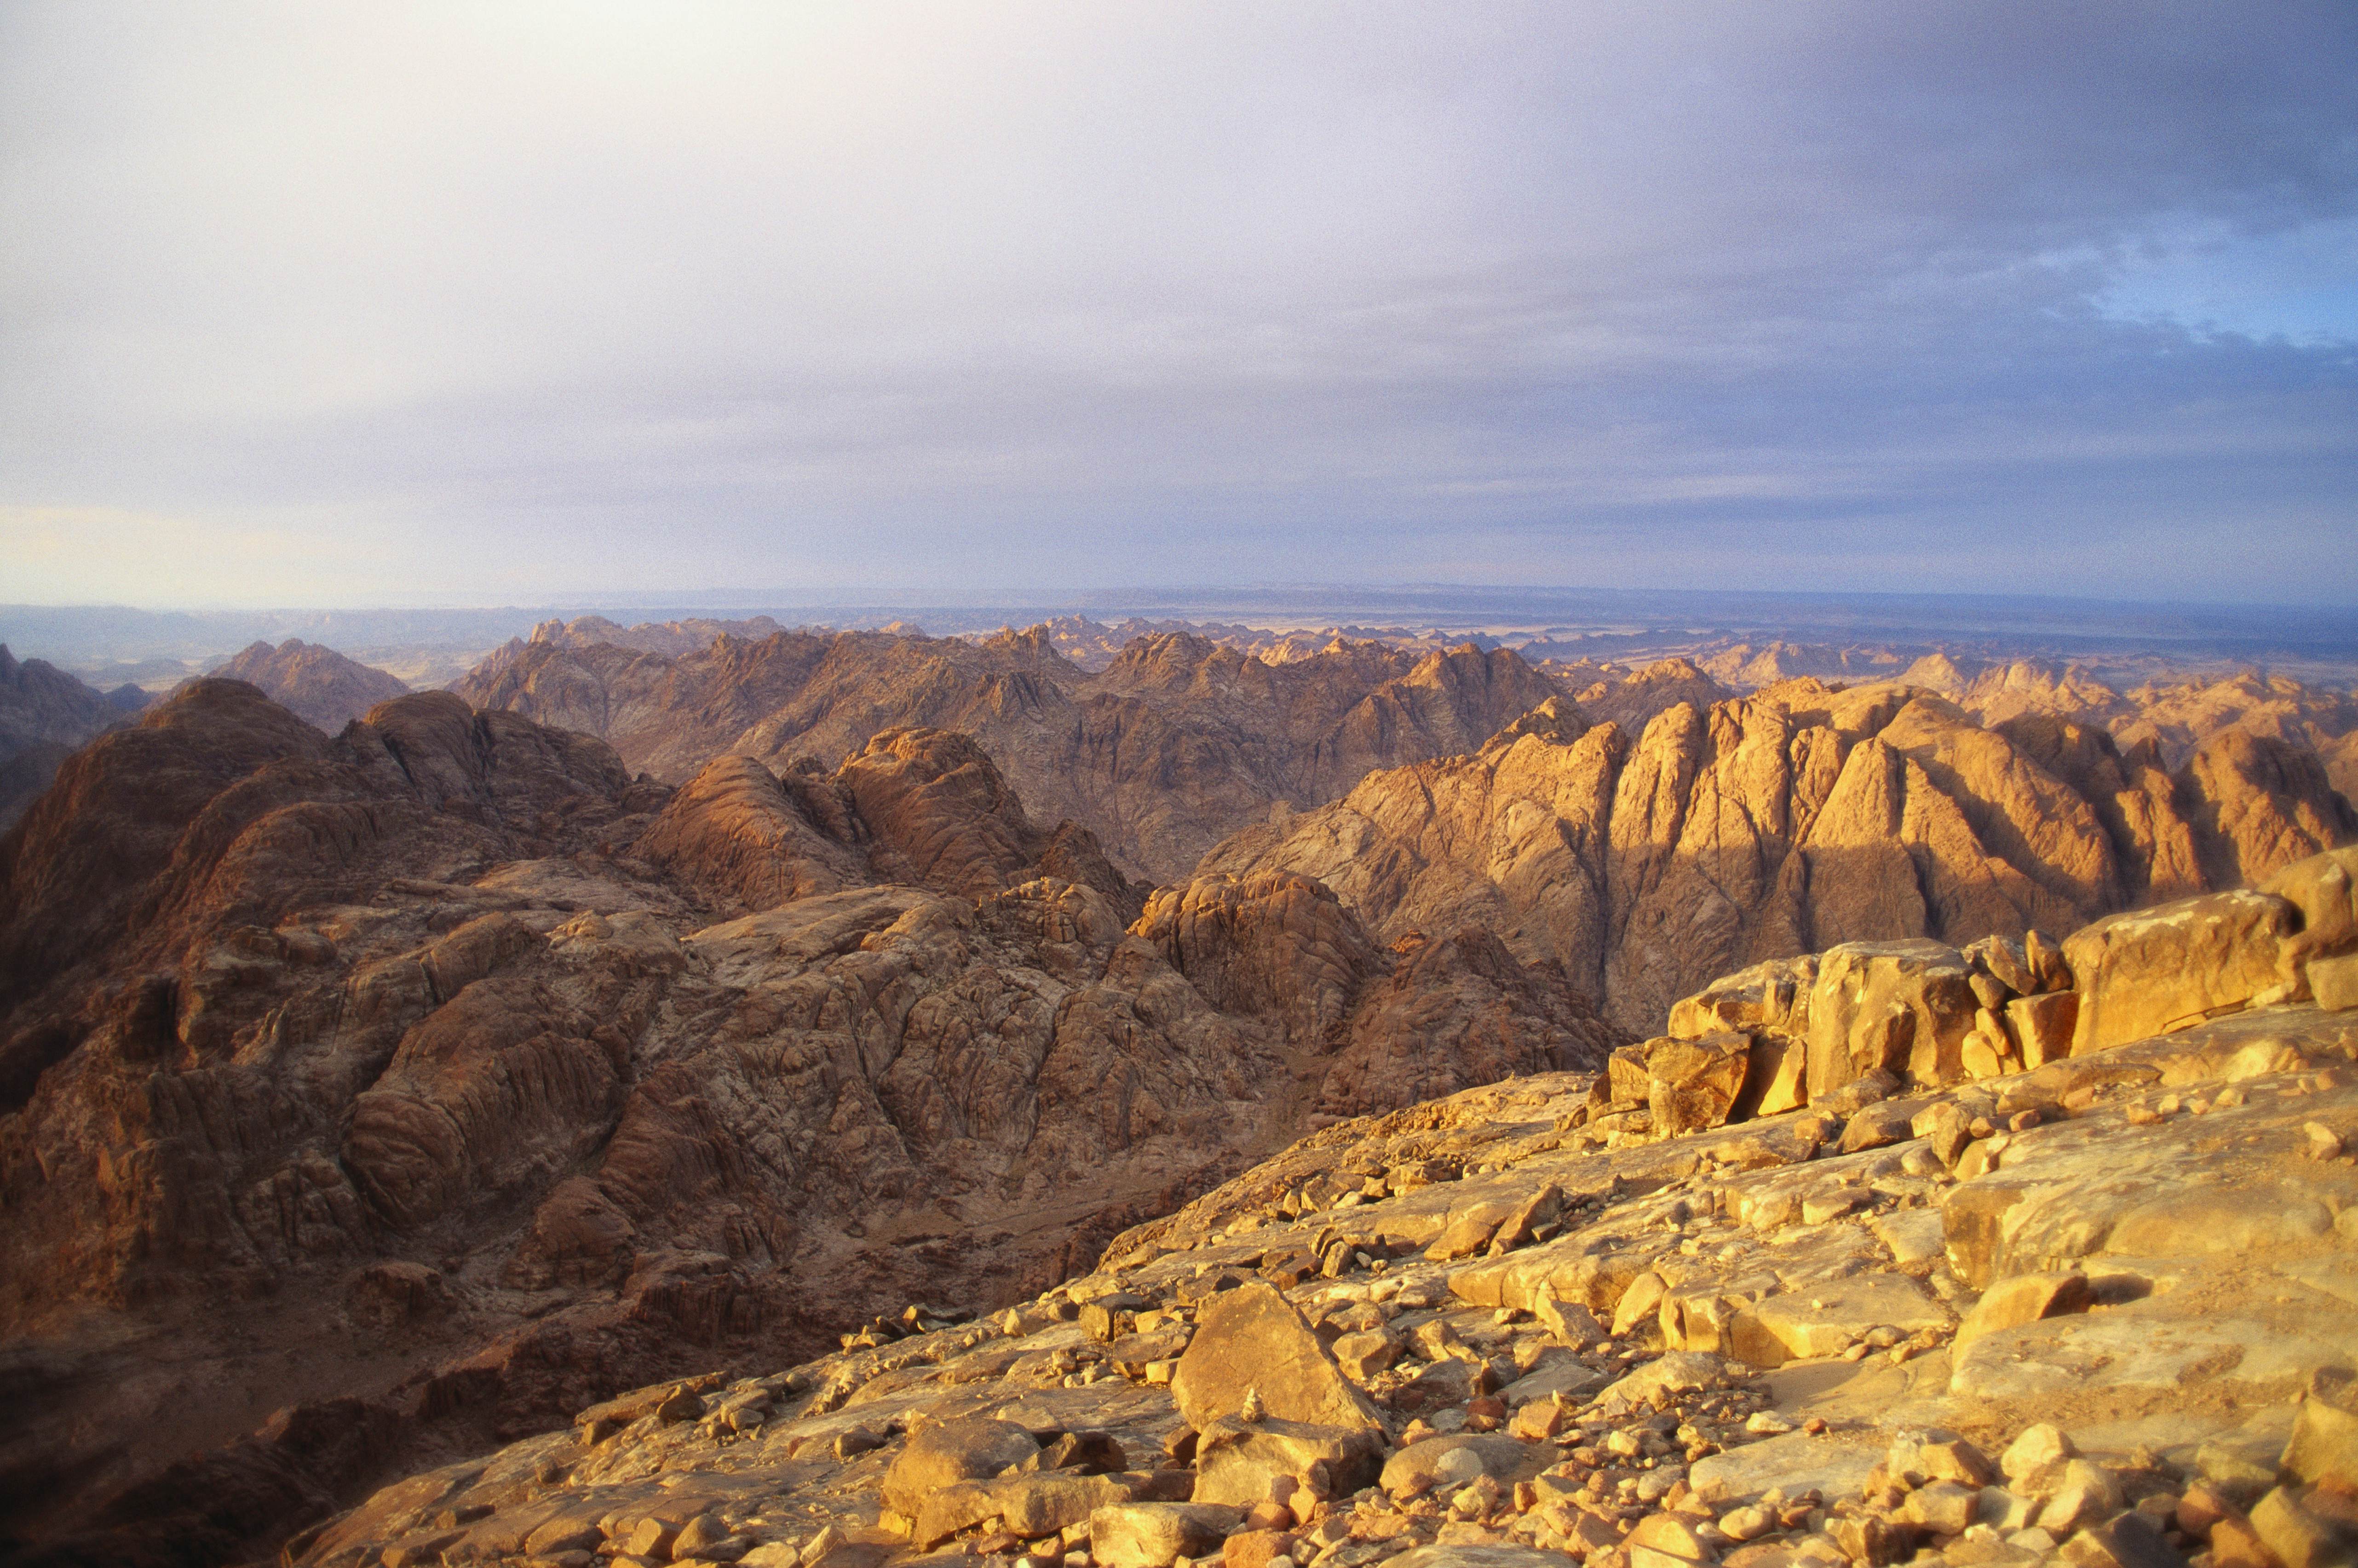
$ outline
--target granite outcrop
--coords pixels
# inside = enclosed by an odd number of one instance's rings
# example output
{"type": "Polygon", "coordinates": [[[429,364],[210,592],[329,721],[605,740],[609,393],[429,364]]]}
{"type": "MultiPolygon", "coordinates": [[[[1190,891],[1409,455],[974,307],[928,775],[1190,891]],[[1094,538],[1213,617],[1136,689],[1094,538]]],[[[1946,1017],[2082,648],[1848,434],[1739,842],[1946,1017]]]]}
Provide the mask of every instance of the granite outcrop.
{"type": "Polygon", "coordinates": [[[1891,683],[1837,689],[1803,678],[1704,708],[1682,700],[1633,733],[1559,699],[1518,719],[1476,752],[1371,773],[1343,798],[1317,810],[1243,829],[1206,856],[1200,869],[1239,874],[1282,868],[1325,881],[1380,939],[1471,923],[1488,926],[1520,957],[1553,959],[1625,1029],[1659,1031],[1673,1001],[1731,969],[1859,941],[2019,939],[2033,928],[2067,932],[2101,915],[2190,893],[2253,884],[2300,858],[2358,838],[2358,818],[2309,750],[2231,730],[2167,773],[2150,746],[2122,751],[2103,730],[2032,716],[1985,728],[1946,699],[1891,683]]]}

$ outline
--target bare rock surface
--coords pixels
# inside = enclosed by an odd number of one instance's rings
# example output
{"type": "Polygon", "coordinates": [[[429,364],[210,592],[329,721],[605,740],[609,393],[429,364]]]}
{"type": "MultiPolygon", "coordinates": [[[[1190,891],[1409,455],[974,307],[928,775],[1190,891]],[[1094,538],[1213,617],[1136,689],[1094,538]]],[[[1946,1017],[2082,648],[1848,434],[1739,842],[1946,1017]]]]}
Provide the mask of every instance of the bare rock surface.
{"type": "MultiPolygon", "coordinates": [[[[2348,1217],[2358,1213],[2358,1173],[2338,1141],[2358,1135],[2358,1013],[2277,1000],[2167,1033],[1833,1111],[1823,1104],[1672,1131],[1597,1074],[1536,1074],[1327,1127],[1168,1215],[1115,1238],[1094,1270],[984,1321],[934,1326],[914,1309],[907,1333],[795,1367],[714,1381],[690,1412],[540,1438],[396,1484],[291,1543],[292,1562],[338,1568],[431,1549],[449,1562],[510,1560],[525,1530],[581,1519],[617,1561],[701,1517],[750,1563],[1023,1559],[1041,1564],[1437,1564],[1750,1565],[2308,1563],[2337,1560],[2358,1477],[2358,1278],[2348,1217]],[[1101,1333],[1187,1339],[1178,1358],[1134,1358],[1101,1333]],[[1854,1148],[1847,1129],[1887,1105],[1886,1140],[1854,1148]],[[1399,1345],[1390,1357],[1327,1353],[1370,1338],[1399,1345]],[[1089,1511],[1049,1503],[1092,1487],[1089,1511]]],[[[2331,884],[2313,864],[2289,882],[2331,884]]]]}
{"type": "Polygon", "coordinates": [[[1119,866],[1162,881],[1182,876],[1211,845],[1243,824],[1334,799],[1372,769],[1467,751],[1563,687],[1508,649],[1408,652],[1376,642],[1333,639],[1316,651],[1271,662],[1185,632],[1155,632],[1131,639],[1098,670],[1085,670],[1062,654],[1044,626],[979,642],[892,633],[776,633],[763,639],[723,635],[692,653],[590,641],[549,628],[495,654],[456,687],[470,701],[607,739],[632,767],[679,784],[723,752],[753,756],[781,773],[806,757],[829,773],[886,730],[924,727],[971,735],[1033,810],[1088,827],[1119,866]]]}
{"type": "MultiPolygon", "coordinates": [[[[397,697],[330,739],[243,682],[208,678],[76,755],[0,847],[0,1303],[14,1422],[0,1441],[0,1508],[16,1531],[89,1537],[92,1560],[235,1561],[381,1472],[555,1430],[628,1387],[962,1324],[1087,1266],[1109,1236],[1217,1183],[1296,1136],[1324,1104],[1392,1109],[1443,1081],[1592,1065],[1620,1042],[1546,966],[1528,967],[1480,937],[1407,954],[1377,947],[1325,889],[1283,877],[1221,892],[1187,922],[1153,921],[1084,828],[1040,827],[972,740],[936,730],[882,730],[830,774],[723,757],[678,789],[632,777],[605,742],[434,692],[397,697]]],[[[588,1422],[686,1421],[711,1383],[588,1422]]]]}
{"type": "Polygon", "coordinates": [[[398,677],[350,658],[330,647],[291,637],[276,646],[258,641],[208,673],[213,677],[244,681],[313,726],[333,735],[379,704],[406,694],[410,688],[398,677]]]}
{"type": "Polygon", "coordinates": [[[2358,822],[2312,753],[2278,740],[2226,730],[2170,775],[2148,751],[2123,752],[2104,731],[2043,718],[1986,727],[1940,697],[1892,683],[1838,690],[1802,679],[1706,707],[1679,701],[1633,731],[1613,722],[1589,726],[1555,709],[1508,727],[1476,753],[1373,773],[1331,806],[1240,831],[1204,858],[1199,872],[1294,871],[1326,881],[1379,939],[1485,924],[1524,959],[1552,959],[1623,1028],[1659,1031],[1672,1002],[1731,970],[1848,943],[1932,939],[1956,947],[1979,938],[2067,930],[2127,907],[2259,881],[2295,860],[2358,838],[2358,822]]]}

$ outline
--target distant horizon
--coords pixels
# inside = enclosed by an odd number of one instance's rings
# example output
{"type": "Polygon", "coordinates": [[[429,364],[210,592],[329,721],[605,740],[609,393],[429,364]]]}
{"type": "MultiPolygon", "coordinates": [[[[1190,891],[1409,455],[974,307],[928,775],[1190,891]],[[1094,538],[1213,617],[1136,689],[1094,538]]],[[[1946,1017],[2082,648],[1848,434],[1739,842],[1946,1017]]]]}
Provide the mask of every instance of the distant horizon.
{"type": "Polygon", "coordinates": [[[1433,601],[1449,596],[1498,596],[1503,600],[1677,600],[1833,604],[1841,602],[2086,606],[2117,609],[2232,613],[2277,610],[2345,614],[2358,626],[2358,602],[2336,597],[2276,599],[2010,591],[1981,589],[1796,589],[1420,581],[1364,584],[1306,581],[1228,586],[1212,583],[1151,584],[1030,594],[984,589],[963,594],[845,593],[799,598],[790,588],[552,592],[538,596],[478,597],[458,594],[342,600],[65,598],[0,599],[0,617],[13,611],[119,611],[158,615],[552,611],[574,616],[619,610],[672,619],[698,616],[723,618],[815,610],[851,611],[1032,609],[1076,613],[1097,610],[1126,614],[1150,608],[1297,600],[1433,601]]]}
{"type": "Polygon", "coordinates": [[[478,654],[550,622],[600,616],[623,627],[683,621],[743,621],[765,616],[782,626],[860,631],[903,623],[930,635],[971,637],[1071,617],[1110,627],[1130,619],[1204,626],[1241,625],[1276,633],[1344,632],[1487,638],[1610,659],[1632,650],[1719,641],[1951,649],[1964,655],[2114,661],[2148,656],[2199,664],[2358,670],[2358,608],[2114,600],[2050,595],[1802,590],[1673,590],[1458,585],[1358,586],[1295,584],[1247,589],[1172,588],[1047,597],[1018,604],[977,594],[953,604],[885,600],[789,603],[745,592],[717,592],[698,602],[665,596],[496,605],[148,609],[135,606],[0,604],[0,641],[17,654],[96,673],[219,661],[259,641],[276,645],[293,636],[363,659],[408,654],[478,654]]]}

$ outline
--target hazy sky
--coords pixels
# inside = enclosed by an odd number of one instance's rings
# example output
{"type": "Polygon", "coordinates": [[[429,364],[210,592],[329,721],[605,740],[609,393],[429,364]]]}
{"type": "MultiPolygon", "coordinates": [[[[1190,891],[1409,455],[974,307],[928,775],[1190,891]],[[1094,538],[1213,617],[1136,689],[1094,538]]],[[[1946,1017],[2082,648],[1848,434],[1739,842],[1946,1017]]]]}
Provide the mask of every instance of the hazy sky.
{"type": "Polygon", "coordinates": [[[0,7],[0,600],[363,604],[741,588],[788,602],[1176,582],[1419,581],[2031,591],[2358,602],[2358,7],[2352,5],[1433,4],[720,5],[10,4],[0,7]]]}

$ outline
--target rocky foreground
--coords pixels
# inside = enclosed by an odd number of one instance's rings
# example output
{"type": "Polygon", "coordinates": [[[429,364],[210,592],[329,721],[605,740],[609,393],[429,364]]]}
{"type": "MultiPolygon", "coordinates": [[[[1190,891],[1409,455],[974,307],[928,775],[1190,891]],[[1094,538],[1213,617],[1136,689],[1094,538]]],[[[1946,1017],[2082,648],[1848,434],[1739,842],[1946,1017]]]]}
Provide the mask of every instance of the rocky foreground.
{"type": "Polygon", "coordinates": [[[847,1337],[840,1352],[759,1377],[686,1379],[587,1405],[571,1426],[406,1479],[287,1543],[284,1561],[306,1564],[728,1563],[836,1568],[981,1557],[1078,1568],[1511,1565],[1574,1558],[1608,1568],[2071,1562],[2080,1568],[2320,1568],[2358,1555],[2358,851],[2292,865],[2267,886],[2110,918],[2056,942],[1856,944],[1736,975],[1673,1008],[1671,1033],[1617,1054],[1605,1074],[1541,1073],[1325,1129],[1167,1217],[1118,1237],[1094,1271],[993,1316],[929,1301],[847,1337]]]}

